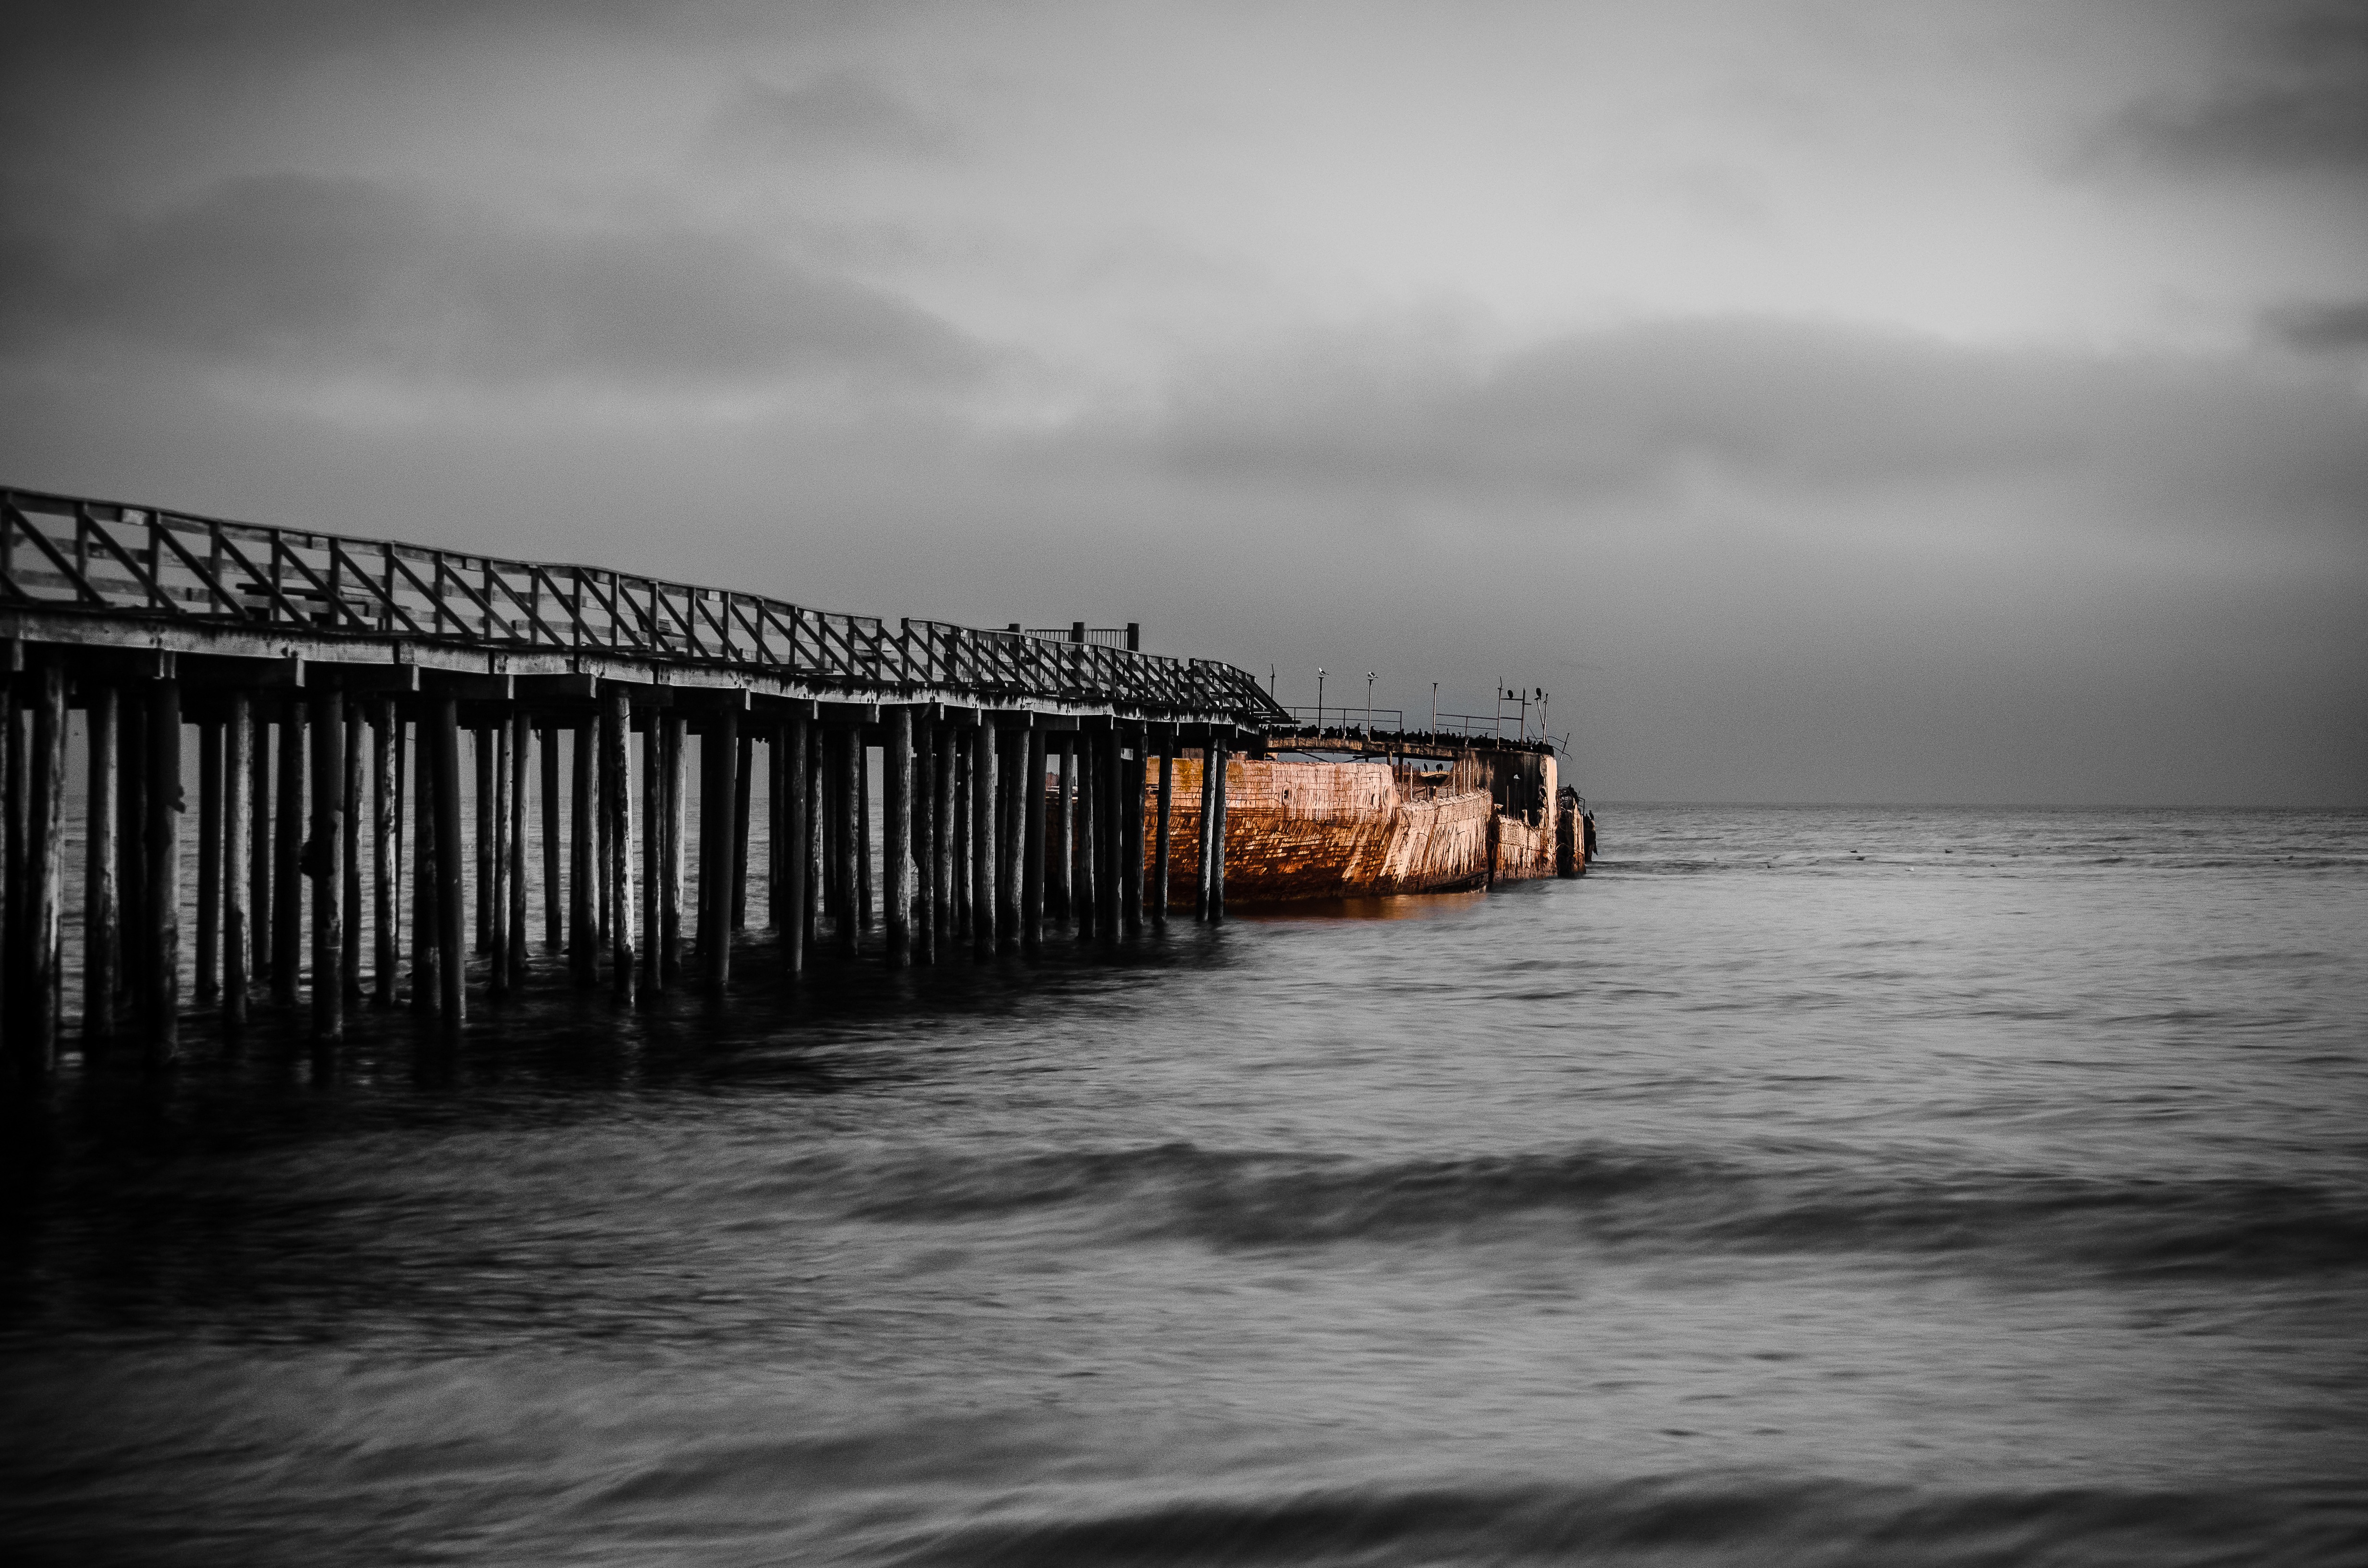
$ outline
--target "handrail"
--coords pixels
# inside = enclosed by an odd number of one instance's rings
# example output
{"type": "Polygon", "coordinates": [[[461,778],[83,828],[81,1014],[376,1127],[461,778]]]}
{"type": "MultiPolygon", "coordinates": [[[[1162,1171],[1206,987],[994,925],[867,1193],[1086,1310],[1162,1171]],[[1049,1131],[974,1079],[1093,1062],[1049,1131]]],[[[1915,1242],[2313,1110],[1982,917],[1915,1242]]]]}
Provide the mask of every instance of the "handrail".
{"type": "Polygon", "coordinates": [[[1286,717],[1249,672],[1218,662],[1140,653],[1097,643],[1064,643],[1020,632],[822,611],[767,597],[571,564],[525,562],[219,518],[23,489],[0,489],[0,606],[173,622],[301,629],[313,636],[393,638],[526,652],[600,652],[814,677],[876,693],[949,687],[988,699],[1057,699],[1235,716],[1252,724],[1286,717]]]}

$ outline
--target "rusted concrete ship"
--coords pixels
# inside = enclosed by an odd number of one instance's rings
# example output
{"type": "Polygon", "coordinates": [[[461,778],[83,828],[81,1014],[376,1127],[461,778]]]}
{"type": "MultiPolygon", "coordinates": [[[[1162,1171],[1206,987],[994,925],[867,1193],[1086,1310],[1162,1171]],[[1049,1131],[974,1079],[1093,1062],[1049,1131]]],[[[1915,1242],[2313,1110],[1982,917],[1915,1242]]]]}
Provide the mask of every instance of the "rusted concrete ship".
{"type": "MultiPolygon", "coordinates": [[[[1228,902],[1251,904],[1470,890],[1512,881],[1584,874],[1592,829],[1583,801],[1559,783],[1557,757],[1542,746],[1433,747],[1424,767],[1400,754],[1379,760],[1320,760],[1291,756],[1227,758],[1224,882],[1228,902]]],[[[1187,751],[1174,765],[1170,906],[1190,908],[1198,879],[1204,762],[1200,754],[1187,751]]],[[[1145,791],[1146,843],[1156,831],[1156,788],[1145,791]]],[[[1269,746],[1292,747],[1291,737],[1269,736],[1269,746]]]]}

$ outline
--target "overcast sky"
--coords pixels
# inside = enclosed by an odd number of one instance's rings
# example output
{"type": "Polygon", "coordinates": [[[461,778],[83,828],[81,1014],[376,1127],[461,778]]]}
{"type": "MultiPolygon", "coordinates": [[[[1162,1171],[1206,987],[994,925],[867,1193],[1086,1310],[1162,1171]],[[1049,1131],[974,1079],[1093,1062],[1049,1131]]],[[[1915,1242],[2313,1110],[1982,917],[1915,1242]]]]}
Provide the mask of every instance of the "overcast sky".
{"type": "Polygon", "coordinates": [[[993,624],[1146,621],[1150,647],[1278,670],[1282,701],[1359,700],[1485,712],[1496,681],[1547,687],[1583,787],[1600,799],[2368,804],[2368,5],[2000,4],[901,5],[373,4],[8,7],[0,173],[0,480],[222,515],[653,572],[838,608],[993,624]]]}

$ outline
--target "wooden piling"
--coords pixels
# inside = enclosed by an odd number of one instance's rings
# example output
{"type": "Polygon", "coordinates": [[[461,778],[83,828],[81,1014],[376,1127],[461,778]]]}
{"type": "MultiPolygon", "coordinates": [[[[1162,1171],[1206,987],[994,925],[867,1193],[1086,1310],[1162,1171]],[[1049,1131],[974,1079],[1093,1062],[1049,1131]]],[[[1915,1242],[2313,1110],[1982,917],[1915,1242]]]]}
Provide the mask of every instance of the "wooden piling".
{"type": "Polygon", "coordinates": [[[507,939],[506,946],[509,983],[515,988],[524,981],[527,967],[529,903],[528,835],[529,760],[533,745],[533,727],[529,713],[518,708],[509,716],[510,747],[509,809],[505,835],[507,939]]]}
{"type": "MultiPolygon", "coordinates": [[[[503,781],[496,727],[481,723],[472,729],[474,771],[472,821],[474,841],[473,950],[480,955],[495,955],[502,933],[497,915],[499,890],[499,852],[500,797],[503,781]]],[[[490,971],[495,994],[503,990],[498,960],[490,971]]]]}
{"type": "Polygon", "coordinates": [[[1224,868],[1227,836],[1226,810],[1227,806],[1228,756],[1225,741],[1220,737],[1213,745],[1215,776],[1213,787],[1212,824],[1210,836],[1212,870],[1210,883],[1209,920],[1212,924],[1222,924],[1224,917],[1224,868]]]}
{"type": "Polygon", "coordinates": [[[793,975],[803,971],[807,942],[807,857],[809,804],[806,791],[808,725],[803,716],[791,716],[775,742],[782,756],[778,777],[785,794],[776,820],[783,839],[780,857],[781,903],[776,914],[776,928],[786,970],[793,975]]]}
{"type": "Polygon", "coordinates": [[[275,805],[273,863],[272,1000],[276,1006],[293,1006],[297,1001],[302,958],[302,922],[303,839],[305,821],[304,749],[304,710],[302,702],[291,700],[284,706],[278,729],[279,761],[275,805]]]}
{"type": "Polygon", "coordinates": [[[268,706],[250,700],[251,748],[250,756],[248,864],[250,937],[249,964],[252,979],[268,979],[271,971],[272,903],[277,882],[273,864],[274,836],[272,826],[272,727],[268,706]]]}
{"type": "Polygon", "coordinates": [[[222,739],[221,720],[209,716],[199,721],[199,853],[194,998],[200,1007],[217,1001],[220,994],[220,954],[222,872],[222,739]]]}
{"type": "Polygon", "coordinates": [[[850,955],[858,949],[860,914],[857,885],[860,873],[858,802],[861,792],[862,744],[860,731],[849,730],[834,733],[837,769],[833,812],[840,905],[837,916],[838,947],[850,955]]]}
{"type": "Polygon", "coordinates": [[[347,1005],[358,1004],[361,997],[361,940],[363,933],[361,828],[365,814],[365,762],[363,742],[366,727],[361,702],[346,700],[342,756],[342,792],[341,842],[343,913],[342,923],[342,985],[347,1005]]]}
{"type": "Polygon", "coordinates": [[[342,1040],[345,991],[343,971],[345,947],[343,933],[346,806],[345,729],[342,695],[332,689],[313,694],[308,725],[312,737],[312,821],[306,857],[313,880],[312,1033],[316,1044],[342,1040]]]}
{"type": "Polygon", "coordinates": [[[28,789],[24,814],[22,869],[10,868],[24,882],[17,905],[25,925],[15,977],[21,989],[16,1014],[23,1034],[14,1044],[19,1073],[35,1078],[53,1070],[58,1053],[63,983],[62,943],[64,892],[63,834],[68,731],[64,671],[54,652],[31,671],[29,755],[25,761],[28,789]]]}
{"type": "MultiPolygon", "coordinates": [[[[121,933],[117,956],[118,1012],[137,1017],[145,1004],[147,966],[151,949],[144,937],[148,858],[145,846],[148,828],[147,681],[128,684],[119,694],[116,847],[118,895],[121,933]]],[[[20,816],[30,798],[29,772],[20,784],[17,807],[20,816]]],[[[29,740],[18,761],[29,760],[29,740]]]]}
{"type": "Polygon", "coordinates": [[[608,697],[606,800],[609,805],[609,835],[613,905],[610,931],[613,991],[618,1003],[630,1006],[635,999],[639,910],[632,850],[633,806],[630,756],[632,715],[629,697],[621,689],[612,688],[608,697]]]}
{"type": "Polygon", "coordinates": [[[120,947],[120,912],[117,869],[117,690],[111,684],[85,683],[86,759],[84,992],[83,1040],[86,1063],[99,1060],[115,1041],[115,1011],[120,947]]]}
{"type": "Polygon", "coordinates": [[[1047,908],[1053,918],[1065,923],[1072,917],[1071,891],[1071,865],[1074,854],[1075,823],[1074,798],[1075,772],[1074,746],[1076,737],[1073,733],[1064,738],[1059,750],[1057,796],[1051,849],[1047,863],[1047,908]]]}
{"type": "Polygon", "coordinates": [[[666,869],[668,822],[665,757],[665,728],[662,710],[650,708],[643,732],[643,812],[641,890],[647,914],[641,931],[642,984],[644,994],[661,993],[668,981],[665,971],[666,869]]]}
{"type": "Polygon", "coordinates": [[[779,934],[787,916],[789,907],[786,886],[787,800],[785,736],[783,727],[777,723],[766,737],[767,806],[766,901],[768,926],[779,934]]]}
{"type": "Polygon", "coordinates": [[[1091,733],[1080,732],[1074,738],[1075,764],[1074,840],[1071,846],[1071,887],[1076,935],[1081,941],[1093,938],[1097,925],[1097,823],[1099,748],[1091,733]]]}
{"type": "Polygon", "coordinates": [[[1197,863],[1195,892],[1195,921],[1205,922],[1210,918],[1210,902],[1214,866],[1211,846],[1215,820],[1214,801],[1217,770],[1214,765],[1215,751],[1213,743],[1204,739],[1201,751],[1201,769],[1200,810],[1198,819],[1197,863]]]}
{"type": "Polygon", "coordinates": [[[1043,729],[1031,727],[1025,736],[1026,754],[1018,793],[1021,821],[1020,932],[1022,950],[1031,956],[1040,951],[1044,912],[1047,736],[1043,729]]]}
{"type": "Polygon", "coordinates": [[[882,849],[883,922],[886,938],[885,963],[891,969],[906,967],[911,961],[911,882],[908,867],[912,823],[912,724],[910,709],[897,706],[885,714],[882,740],[882,811],[884,819],[882,849]]]}
{"type": "Polygon", "coordinates": [[[960,930],[954,906],[957,731],[949,723],[933,724],[929,870],[932,885],[932,935],[929,951],[932,962],[941,954],[951,956],[960,930]]]}
{"type": "Polygon", "coordinates": [[[429,699],[426,729],[432,731],[433,787],[436,974],[439,1017],[447,1032],[458,1033],[466,1020],[467,895],[463,872],[464,842],[461,791],[461,746],[456,699],[446,692],[429,699]]]}
{"type": "Polygon", "coordinates": [[[734,760],[729,929],[737,932],[746,928],[754,786],[753,733],[744,729],[737,738],[734,760]]]}
{"type": "Polygon", "coordinates": [[[980,958],[991,957],[996,949],[998,902],[996,890],[996,809],[999,801],[996,766],[995,731],[984,722],[969,736],[973,760],[972,789],[972,858],[973,951],[980,958]]]}
{"type": "Polygon", "coordinates": [[[592,938],[593,968],[596,973],[599,958],[608,951],[614,914],[615,885],[610,871],[610,807],[604,784],[608,719],[605,704],[598,704],[589,729],[592,801],[592,938]]]}
{"type": "Polygon", "coordinates": [[[937,798],[935,781],[937,723],[923,716],[914,720],[910,851],[913,863],[913,943],[915,961],[925,966],[935,963],[938,917],[934,858],[937,798]]]}
{"type": "Polygon", "coordinates": [[[1152,924],[1156,929],[1164,929],[1167,914],[1174,768],[1177,747],[1172,725],[1161,738],[1158,755],[1158,786],[1154,864],[1149,898],[1152,924]]]}
{"type": "Polygon", "coordinates": [[[395,1000],[399,949],[401,854],[400,829],[403,818],[403,724],[393,698],[381,698],[375,704],[370,766],[373,786],[371,830],[373,960],[373,1001],[378,1007],[391,1007],[395,1000]]]}
{"type": "Polygon", "coordinates": [[[872,835],[871,744],[860,729],[850,736],[855,769],[850,783],[854,797],[854,899],[857,922],[865,930],[871,928],[875,916],[875,889],[872,860],[872,835]]]}
{"type": "Polygon", "coordinates": [[[804,758],[805,779],[802,799],[806,825],[801,847],[804,867],[805,889],[799,920],[803,949],[809,954],[815,952],[825,882],[825,850],[826,829],[825,815],[825,733],[816,724],[802,722],[802,732],[805,737],[804,758]]]}
{"type": "Polygon", "coordinates": [[[1140,935],[1144,922],[1144,787],[1147,758],[1147,733],[1139,726],[1133,734],[1133,757],[1124,764],[1120,816],[1119,853],[1121,859],[1121,913],[1124,928],[1129,936],[1140,935]]]}
{"type": "Polygon", "coordinates": [[[1024,838],[1021,802],[1022,774],[1028,752],[1028,731],[998,731],[998,773],[1001,782],[997,831],[998,857],[997,947],[1004,952],[1017,951],[1021,945],[1022,855],[1024,838]]]}
{"type": "Polygon", "coordinates": [[[26,936],[26,818],[29,794],[30,745],[15,686],[0,667],[0,1049],[7,1051],[10,1071],[31,1074],[31,1063],[19,1061],[14,1045],[22,1029],[24,946],[26,936]]]}
{"type": "Polygon", "coordinates": [[[732,950],[732,927],[729,905],[733,886],[734,850],[724,836],[736,816],[737,710],[727,707],[717,713],[712,722],[701,767],[708,787],[703,792],[700,834],[703,845],[712,845],[712,852],[702,857],[701,934],[713,933],[707,953],[707,978],[712,990],[721,995],[728,985],[732,950]]]}
{"type": "Polygon", "coordinates": [[[954,941],[971,938],[973,929],[973,903],[972,895],[972,768],[969,730],[949,727],[947,741],[953,800],[950,814],[948,870],[952,919],[949,952],[954,941]]]}
{"type": "Polygon", "coordinates": [[[226,1029],[238,1030],[247,1019],[250,963],[254,936],[250,906],[250,882],[245,869],[252,855],[252,791],[256,744],[251,699],[243,688],[229,693],[224,743],[223,773],[225,787],[223,861],[225,866],[222,980],[222,1017],[226,1029]]]}
{"type": "Polygon", "coordinates": [[[1123,802],[1125,770],[1119,732],[1114,727],[1093,737],[1099,744],[1096,767],[1098,790],[1097,812],[1097,931],[1103,940],[1115,940],[1122,934],[1123,879],[1122,852],[1126,838],[1123,802]]]}
{"type": "Polygon", "coordinates": [[[143,1032],[146,1060],[152,1066],[172,1060],[178,1052],[178,1008],[180,983],[179,870],[179,819],[182,809],[180,688],[176,677],[150,681],[147,694],[146,801],[145,942],[143,1032]]]}
{"type": "Polygon", "coordinates": [[[424,1016],[435,1015],[441,1006],[441,938],[438,931],[443,909],[442,883],[436,866],[440,817],[436,802],[438,782],[437,702],[432,699],[423,703],[415,729],[412,894],[412,1012],[424,1016]]]}
{"type": "Polygon", "coordinates": [[[564,863],[564,839],[562,829],[562,800],[559,729],[556,720],[546,717],[541,724],[539,751],[545,949],[558,951],[565,946],[565,915],[564,863]]]}
{"type": "Polygon", "coordinates": [[[570,752],[571,785],[568,951],[573,972],[580,982],[594,979],[597,964],[593,815],[595,792],[594,769],[596,722],[586,716],[575,726],[570,752]]]}
{"type": "Polygon", "coordinates": [[[667,984],[679,981],[682,968],[681,915],[687,881],[688,807],[684,719],[666,712],[661,717],[665,738],[666,850],[663,859],[659,941],[662,945],[662,975],[667,984]]]}

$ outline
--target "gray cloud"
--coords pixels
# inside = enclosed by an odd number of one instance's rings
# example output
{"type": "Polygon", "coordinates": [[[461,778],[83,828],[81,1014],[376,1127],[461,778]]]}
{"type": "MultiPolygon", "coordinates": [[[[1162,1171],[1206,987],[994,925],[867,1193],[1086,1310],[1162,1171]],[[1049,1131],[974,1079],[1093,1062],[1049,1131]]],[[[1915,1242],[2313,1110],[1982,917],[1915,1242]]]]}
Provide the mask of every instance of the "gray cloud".
{"type": "Polygon", "coordinates": [[[2238,361],[2082,357],[2027,349],[1978,348],[1841,326],[1744,319],[1658,324],[1567,338],[1516,356],[1480,374],[1390,372],[1373,357],[1335,352],[1264,378],[1225,377],[1178,401],[1167,425],[1147,437],[1172,468],[1212,483],[1406,494],[1509,495],[1581,508],[1653,497],[1702,475],[1796,496],[1939,494],[1967,487],[2044,486],[2082,506],[2174,493],[2173,512],[2278,517],[2355,528],[2368,513],[2368,449],[2360,439],[2361,409],[2346,392],[2248,375],[2238,361]]]}
{"type": "Polygon", "coordinates": [[[719,110],[715,124],[716,138],[724,144],[761,155],[808,157],[871,153],[919,156],[939,156],[952,151],[955,140],[949,126],[916,110],[872,79],[848,72],[831,72],[791,89],[755,80],[744,82],[719,110]]]}
{"type": "Polygon", "coordinates": [[[2224,12],[2210,55],[2218,70],[2202,90],[2156,93],[2129,107],[2110,128],[2100,152],[2133,155],[2154,165],[2211,172],[2349,172],[2368,166],[2368,11],[2353,4],[2308,0],[2297,5],[2243,5],[2224,12]]]}
{"type": "Polygon", "coordinates": [[[2298,303],[2276,307],[2264,313],[2263,324],[2270,334],[2291,347],[2312,353],[2347,353],[2368,349],[2368,299],[2349,301],[2298,303]]]}
{"type": "Polygon", "coordinates": [[[227,182],[184,209],[70,248],[20,229],[8,235],[0,264],[0,341],[19,357],[106,346],[185,354],[222,365],[496,384],[554,381],[703,387],[755,385],[826,376],[943,383],[975,375],[988,356],[945,323],[882,291],[813,268],[745,236],[659,226],[573,231],[526,228],[483,208],[377,182],[285,175],[227,182]]]}

